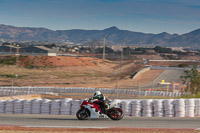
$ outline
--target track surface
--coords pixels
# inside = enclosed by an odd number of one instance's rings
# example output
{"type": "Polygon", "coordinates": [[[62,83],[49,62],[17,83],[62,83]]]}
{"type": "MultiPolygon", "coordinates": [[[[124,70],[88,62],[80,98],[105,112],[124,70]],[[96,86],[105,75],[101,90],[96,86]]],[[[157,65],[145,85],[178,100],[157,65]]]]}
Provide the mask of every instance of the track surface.
{"type": "Polygon", "coordinates": [[[163,80],[165,80],[165,82],[171,82],[169,83],[176,82],[181,82],[182,80],[180,77],[185,75],[184,70],[166,70],[164,71],[156,78],[150,83],[147,85],[142,87],[146,88],[150,88],[152,87],[157,88],[168,87],[165,85],[159,85],[157,84],[163,80]]]}
{"type": "Polygon", "coordinates": [[[3,125],[13,125],[29,127],[48,127],[69,128],[108,128],[116,127],[143,128],[185,128],[196,129],[200,129],[200,118],[156,118],[128,117],[124,117],[122,120],[118,121],[113,121],[109,119],[88,120],[84,120],[84,121],[77,120],[75,116],[59,115],[34,115],[10,114],[0,114],[0,126],[3,125]]]}

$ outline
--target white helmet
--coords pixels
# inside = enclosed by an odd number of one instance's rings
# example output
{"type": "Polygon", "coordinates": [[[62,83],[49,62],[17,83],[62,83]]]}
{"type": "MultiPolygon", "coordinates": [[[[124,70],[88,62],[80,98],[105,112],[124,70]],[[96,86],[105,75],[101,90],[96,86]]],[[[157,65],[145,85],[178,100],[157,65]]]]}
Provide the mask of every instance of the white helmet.
{"type": "Polygon", "coordinates": [[[101,94],[101,92],[100,91],[96,91],[94,94],[94,96],[102,95],[101,94]]]}

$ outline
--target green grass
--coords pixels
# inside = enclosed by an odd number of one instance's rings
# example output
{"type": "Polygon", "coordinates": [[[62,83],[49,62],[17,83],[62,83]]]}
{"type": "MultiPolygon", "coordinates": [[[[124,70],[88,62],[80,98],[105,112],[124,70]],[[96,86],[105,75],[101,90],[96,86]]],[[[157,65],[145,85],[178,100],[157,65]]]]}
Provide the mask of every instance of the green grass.
{"type": "Polygon", "coordinates": [[[29,75],[22,75],[8,74],[0,74],[0,77],[11,78],[23,78],[29,75]]]}
{"type": "Polygon", "coordinates": [[[184,95],[179,98],[200,98],[200,92],[196,94],[184,95]]]}

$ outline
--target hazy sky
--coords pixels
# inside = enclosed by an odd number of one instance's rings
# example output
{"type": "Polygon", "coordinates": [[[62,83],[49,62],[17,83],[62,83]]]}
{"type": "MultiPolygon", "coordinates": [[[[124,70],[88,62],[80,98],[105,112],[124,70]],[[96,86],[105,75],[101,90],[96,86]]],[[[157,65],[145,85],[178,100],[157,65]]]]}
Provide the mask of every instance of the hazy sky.
{"type": "Polygon", "coordinates": [[[24,27],[43,27],[54,30],[82,29],[97,29],[101,30],[112,26],[116,26],[120,29],[149,33],[158,33],[162,32],[175,33],[182,34],[200,28],[200,0],[0,0],[0,24],[4,24],[17,26],[24,27]]]}

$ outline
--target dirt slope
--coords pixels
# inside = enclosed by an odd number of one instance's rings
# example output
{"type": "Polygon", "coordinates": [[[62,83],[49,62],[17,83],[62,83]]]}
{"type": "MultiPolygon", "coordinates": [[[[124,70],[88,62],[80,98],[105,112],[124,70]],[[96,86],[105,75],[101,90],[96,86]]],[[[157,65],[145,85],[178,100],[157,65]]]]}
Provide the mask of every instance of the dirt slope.
{"type": "Polygon", "coordinates": [[[102,63],[102,60],[97,58],[87,57],[73,57],[57,56],[28,56],[20,58],[19,59],[18,63],[22,66],[28,65],[39,66],[53,66],[62,67],[79,66],[95,66],[99,63],[102,63]]]}

